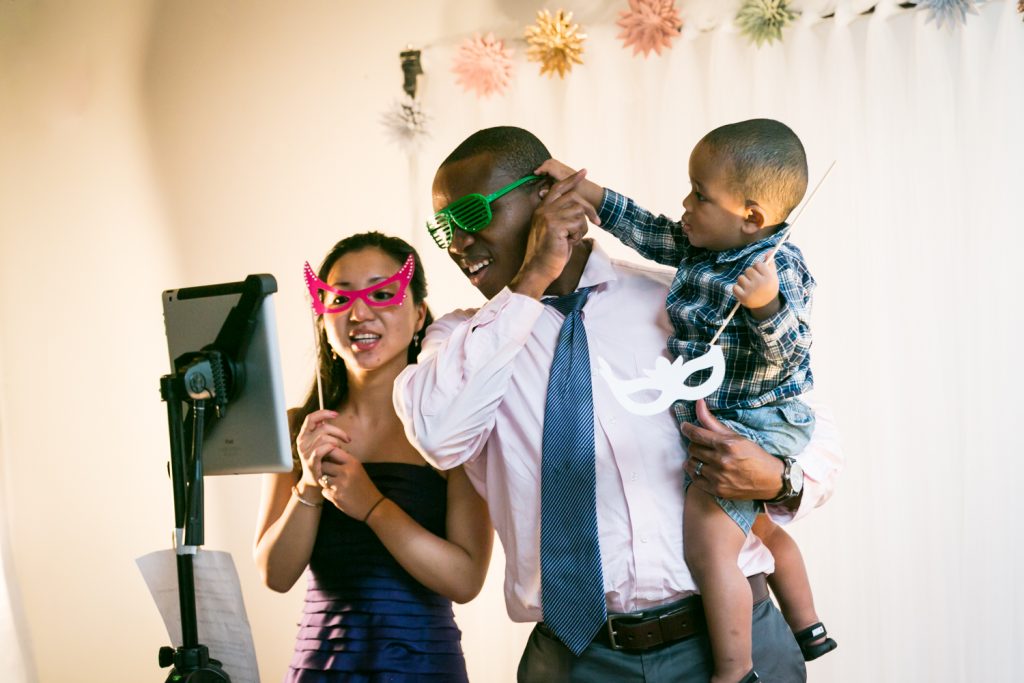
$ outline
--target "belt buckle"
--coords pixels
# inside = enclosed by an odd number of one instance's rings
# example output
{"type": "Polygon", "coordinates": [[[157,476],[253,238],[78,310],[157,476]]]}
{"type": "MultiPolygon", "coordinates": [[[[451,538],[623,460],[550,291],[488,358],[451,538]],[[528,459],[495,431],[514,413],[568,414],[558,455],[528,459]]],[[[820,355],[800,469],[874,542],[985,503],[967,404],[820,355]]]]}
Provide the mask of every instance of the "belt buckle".
{"type": "Polygon", "coordinates": [[[645,612],[638,612],[636,613],[617,613],[609,614],[607,618],[606,625],[610,647],[614,650],[619,651],[623,650],[624,646],[618,644],[616,640],[616,632],[614,626],[615,621],[621,619],[642,619],[645,612]]]}

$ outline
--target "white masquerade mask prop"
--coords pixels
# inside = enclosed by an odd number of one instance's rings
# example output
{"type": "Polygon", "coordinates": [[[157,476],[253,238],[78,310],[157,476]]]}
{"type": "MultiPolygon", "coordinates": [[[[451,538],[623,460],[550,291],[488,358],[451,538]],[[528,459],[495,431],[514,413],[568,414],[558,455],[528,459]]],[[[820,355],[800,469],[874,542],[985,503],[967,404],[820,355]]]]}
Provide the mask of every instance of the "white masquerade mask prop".
{"type": "Polygon", "coordinates": [[[617,379],[608,364],[603,358],[598,358],[598,371],[612,389],[613,394],[620,404],[632,413],[645,416],[657,414],[669,408],[677,400],[695,401],[711,394],[719,388],[724,378],[726,362],[720,346],[712,346],[708,352],[684,363],[681,357],[670,362],[660,355],[656,360],[654,370],[644,370],[645,378],[629,379],[617,379]],[[689,386],[685,383],[694,373],[711,369],[711,375],[699,385],[689,386]],[[631,395],[643,391],[658,391],[658,397],[650,401],[636,401],[631,395]]]}
{"type": "MultiPolygon", "coordinates": [[[[677,400],[695,401],[708,396],[718,389],[724,380],[725,362],[721,347],[715,344],[727,325],[735,315],[741,304],[737,301],[709,343],[709,351],[684,363],[680,357],[670,363],[662,356],[656,357],[654,370],[644,369],[645,378],[625,379],[616,378],[604,358],[598,358],[598,371],[608,384],[618,402],[626,409],[635,414],[645,416],[653,415],[667,409],[677,400]],[[712,372],[710,377],[699,385],[688,387],[685,383],[693,373],[710,368],[712,372]],[[642,402],[634,400],[631,395],[641,391],[656,391],[660,394],[652,401],[642,402]]],[[[816,185],[787,228],[784,236],[764,260],[774,259],[776,253],[789,237],[796,222],[835,165],[833,161],[816,185]]]]}

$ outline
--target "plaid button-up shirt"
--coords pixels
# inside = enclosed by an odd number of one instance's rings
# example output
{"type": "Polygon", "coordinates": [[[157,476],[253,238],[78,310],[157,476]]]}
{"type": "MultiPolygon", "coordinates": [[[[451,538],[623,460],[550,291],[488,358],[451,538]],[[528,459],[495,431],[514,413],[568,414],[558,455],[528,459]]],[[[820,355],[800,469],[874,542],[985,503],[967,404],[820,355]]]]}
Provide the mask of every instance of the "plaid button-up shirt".
{"type": "MultiPolygon", "coordinates": [[[[740,248],[716,252],[692,246],[682,230],[682,224],[663,215],[656,216],[636,205],[633,201],[606,188],[600,210],[601,227],[646,258],[677,268],[665,302],[676,334],[667,341],[674,358],[692,359],[709,351],[709,343],[736,301],[731,289],[740,275],[777,245],[785,232],[782,228],[769,237],[740,248]]],[[[723,386],[705,400],[711,410],[753,408],[800,395],[813,387],[808,355],[812,341],[809,320],[814,281],[798,248],[786,241],[775,256],[783,304],[777,314],[759,322],[742,307],[717,340],[727,362],[723,386]]],[[[693,418],[693,402],[677,402],[676,413],[682,419],[693,418]]],[[[692,379],[703,380],[708,371],[692,379]]]]}

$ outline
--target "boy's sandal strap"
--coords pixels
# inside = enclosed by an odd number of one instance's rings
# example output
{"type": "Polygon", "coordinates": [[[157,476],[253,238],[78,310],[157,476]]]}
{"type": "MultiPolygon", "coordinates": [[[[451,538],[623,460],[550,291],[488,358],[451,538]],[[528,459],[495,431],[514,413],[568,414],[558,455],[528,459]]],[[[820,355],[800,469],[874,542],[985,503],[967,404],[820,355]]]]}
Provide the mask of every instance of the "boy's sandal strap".
{"type": "Polygon", "coordinates": [[[838,644],[832,639],[828,637],[827,630],[820,621],[794,634],[795,637],[803,654],[805,661],[811,661],[820,657],[836,649],[838,644]],[[816,640],[824,638],[820,643],[812,643],[816,640]]]}

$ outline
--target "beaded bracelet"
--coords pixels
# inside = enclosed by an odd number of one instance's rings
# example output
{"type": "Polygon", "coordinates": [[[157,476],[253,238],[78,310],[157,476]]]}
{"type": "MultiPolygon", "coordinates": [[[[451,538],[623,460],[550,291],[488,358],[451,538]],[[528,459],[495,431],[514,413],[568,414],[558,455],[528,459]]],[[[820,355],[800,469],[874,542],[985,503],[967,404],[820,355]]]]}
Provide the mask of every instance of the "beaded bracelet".
{"type": "Polygon", "coordinates": [[[318,503],[310,502],[303,498],[300,494],[298,490],[296,485],[292,485],[292,490],[293,496],[297,498],[298,502],[306,506],[311,507],[322,507],[323,505],[322,501],[318,503]]]}

